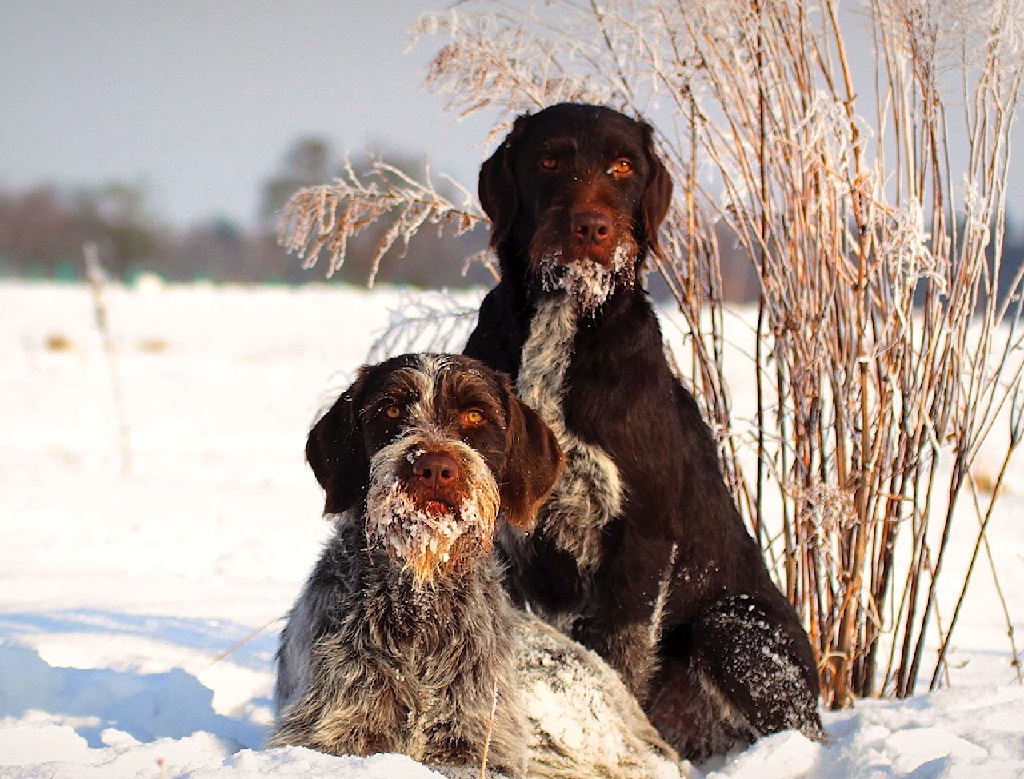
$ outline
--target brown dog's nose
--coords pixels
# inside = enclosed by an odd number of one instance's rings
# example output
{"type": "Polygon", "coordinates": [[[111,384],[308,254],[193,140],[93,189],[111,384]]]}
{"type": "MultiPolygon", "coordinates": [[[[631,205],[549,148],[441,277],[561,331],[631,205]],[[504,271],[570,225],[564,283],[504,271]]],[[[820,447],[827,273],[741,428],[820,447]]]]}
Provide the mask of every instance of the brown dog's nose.
{"type": "Polygon", "coordinates": [[[455,459],[449,454],[442,452],[426,452],[416,457],[412,465],[413,473],[417,480],[427,485],[435,487],[444,486],[455,480],[459,475],[459,466],[455,459]]]}
{"type": "Polygon", "coordinates": [[[572,230],[574,237],[588,243],[601,244],[608,239],[612,231],[612,220],[608,215],[596,210],[574,212],[572,219],[572,230]]]}

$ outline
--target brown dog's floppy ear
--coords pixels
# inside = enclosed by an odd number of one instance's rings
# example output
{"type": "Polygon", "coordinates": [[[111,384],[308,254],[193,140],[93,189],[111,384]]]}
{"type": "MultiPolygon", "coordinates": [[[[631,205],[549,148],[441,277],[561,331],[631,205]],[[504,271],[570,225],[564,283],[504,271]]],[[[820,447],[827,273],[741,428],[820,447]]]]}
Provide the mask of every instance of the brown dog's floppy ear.
{"type": "Polygon", "coordinates": [[[329,514],[344,512],[362,500],[368,488],[369,463],[358,421],[358,412],[354,400],[357,383],[344,392],[310,431],[305,449],[306,459],[326,493],[324,513],[329,514]]]}
{"type": "Polygon", "coordinates": [[[513,163],[516,145],[524,130],[526,116],[521,116],[516,119],[510,132],[491,156],[481,166],[478,181],[478,196],[482,207],[492,224],[490,244],[494,248],[507,236],[519,205],[513,163]]]}
{"type": "Polygon", "coordinates": [[[656,152],[653,141],[653,131],[650,125],[644,124],[644,135],[645,151],[650,169],[649,177],[642,200],[642,211],[646,241],[651,250],[656,253],[659,251],[658,230],[667,215],[671,202],[673,187],[671,177],[666,167],[656,152]]]}
{"type": "Polygon", "coordinates": [[[547,497],[562,469],[563,456],[555,435],[534,410],[517,400],[507,379],[504,386],[509,410],[507,432],[508,454],[500,490],[501,513],[512,526],[524,530],[531,528],[537,511],[547,497]]]}

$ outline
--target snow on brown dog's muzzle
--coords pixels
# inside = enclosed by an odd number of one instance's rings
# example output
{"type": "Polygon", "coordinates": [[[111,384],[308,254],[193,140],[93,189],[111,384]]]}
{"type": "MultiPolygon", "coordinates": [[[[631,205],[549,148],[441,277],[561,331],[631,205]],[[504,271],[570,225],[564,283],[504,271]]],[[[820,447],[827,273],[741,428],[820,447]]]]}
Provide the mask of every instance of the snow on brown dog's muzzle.
{"type": "Polygon", "coordinates": [[[393,561],[400,562],[411,571],[417,585],[423,585],[439,575],[445,575],[472,560],[490,554],[500,499],[498,485],[482,457],[460,440],[438,439],[411,429],[408,434],[378,451],[371,459],[366,528],[367,541],[371,546],[382,546],[393,561]]]}

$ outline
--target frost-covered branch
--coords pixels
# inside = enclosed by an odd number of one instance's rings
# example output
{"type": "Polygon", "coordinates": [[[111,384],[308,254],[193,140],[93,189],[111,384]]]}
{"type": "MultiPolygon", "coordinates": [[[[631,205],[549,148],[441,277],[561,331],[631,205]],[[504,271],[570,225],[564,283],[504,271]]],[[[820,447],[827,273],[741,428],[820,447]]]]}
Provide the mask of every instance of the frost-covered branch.
{"type": "Polygon", "coordinates": [[[471,195],[463,188],[464,204],[457,206],[435,189],[428,172],[423,183],[381,160],[373,160],[369,176],[359,176],[346,159],[344,174],[332,183],[302,189],[292,196],[284,208],[278,231],[279,242],[289,251],[297,253],[307,269],[315,266],[321,254],[326,254],[328,277],[340,268],[346,259],[349,239],[380,221],[386,223],[386,230],[374,249],[368,285],[372,287],[382,258],[398,242],[407,250],[411,238],[427,224],[440,230],[449,229],[456,235],[463,235],[484,219],[473,204],[471,195]]]}

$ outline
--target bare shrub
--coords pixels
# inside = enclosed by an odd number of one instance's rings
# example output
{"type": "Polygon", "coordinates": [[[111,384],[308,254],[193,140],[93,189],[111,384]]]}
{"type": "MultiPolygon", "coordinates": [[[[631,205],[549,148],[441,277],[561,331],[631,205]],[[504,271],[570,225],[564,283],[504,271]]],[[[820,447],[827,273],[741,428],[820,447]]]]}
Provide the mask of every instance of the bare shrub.
{"type": "MultiPolygon", "coordinates": [[[[941,682],[947,648],[976,562],[988,553],[985,534],[1009,460],[1024,431],[1022,410],[1021,273],[1002,265],[1009,126],[1016,108],[1024,65],[1024,4],[1019,0],[937,2],[868,0],[858,14],[841,16],[834,0],[589,1],[553,0],[534,10],[498,0],[480,0],[421,20],[417,34],[444,36],[426,79],[459,118],[485,108],[499,111],[498,136],[513,115],[564,100],[593,101],[646,117],[661,130],[660,147],[677,187],[657,265],[690,329],[683,368],[720,440],[727,479],[781,586],[802,613],[818,655],[823,692],[830,706],[845,706],[855,694],[912,694],[925,661],[926,639],[940,647],[929,678],[932,688],[941,682]],[[749,343],[726,341],[722,277],[723,235],[743,251],[760,280],[760,298],[749,343]],[[939,619],[936,586],[943,579],[952,525],[978,517],[977,541],[952,612],[939,619]],[[750,359],[757,405],[747,416],[736,413],[724,376],[726,363],[750,359]],[[983,491],[971,476],[980,445],[996,426],[1008,429],[1005,457],[983,491]],[[865,30],[874,48],[873,71],[854,76],[847,49],[856,27],[865,30]],[[954,165],[951,146],[963,146],[965,163],[954,165]]],[[[425,222],[471,224],[480,214],[436,200],[427,187],[406,180],[381,191],[350,180],[299,193],[289,207],[283,238],[308,259],[326,248],[333,266],[344,258],[345,237],[395,206],[401,212],[389,235],[404,238],[425,222]]]]}
{"type": "Polygon", "coordinates": [[[301,189],[286,203],[279,229],[280,242],[288,250],[297,253],[307,268],[314,267],[322,251],[327,254],[327,276],[331,276],[345,261],[349,238],[381,220],[388,221],[388,226],[373,252],[368,283],[372,288],[381,259],[397,242],[407,247],[412,236],[429,223],[441,230],[447,227],[461,236],[483,219],[472,203],[472,196],[463,188],[451,181],[465,196],[465,205],[458,207],[437,191],[428,172],[423,183],[380,159],[371,162],[371,175],[360,177],[346,159],[344,175],[331,184],[301,189]]]}
{"type": "Polygon", "coordinates": [[[448,291],[427,291],[411,295],[403,292],[394,308],[389,311],[389,322],[383,333],[371,346],[367,361],[371,363],[380,362],[396,354],[408,352],[441,352],[450,351],[454,344],[464,344],[476,321],[477,305],[468,305],[448,291]]]}

